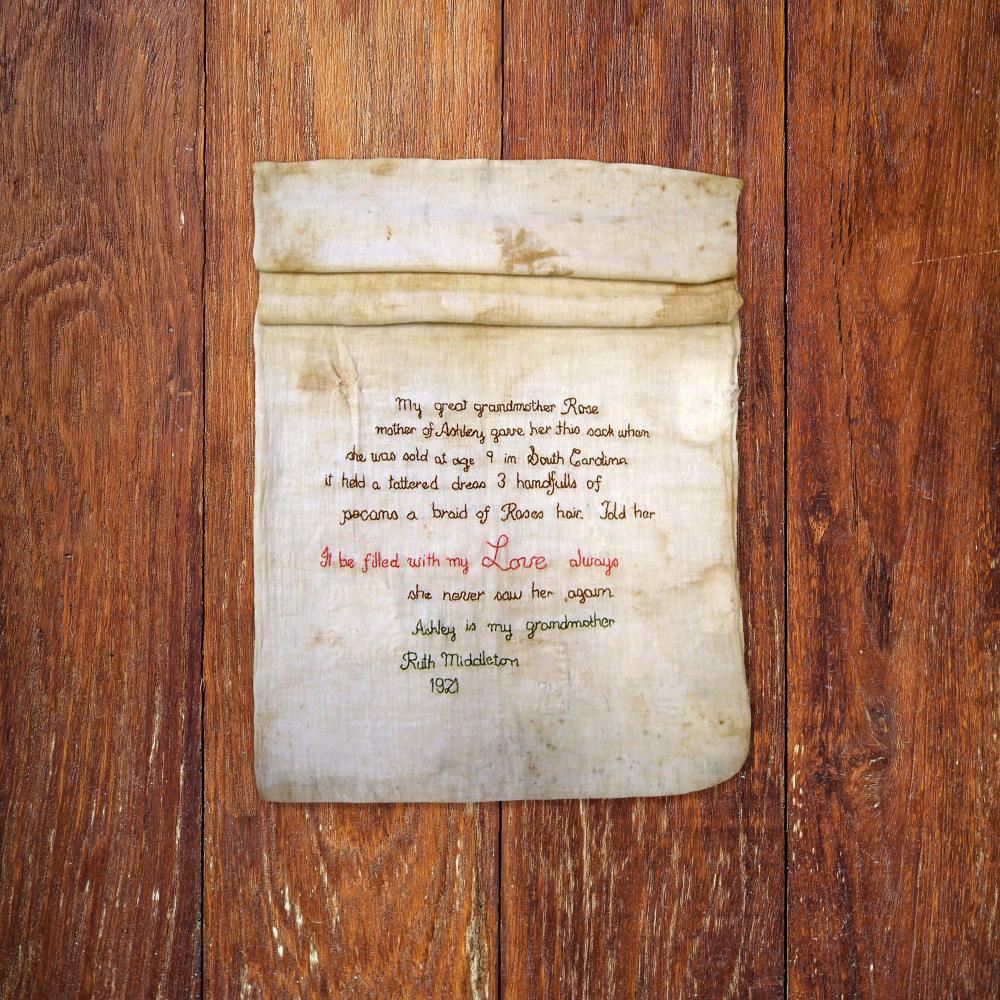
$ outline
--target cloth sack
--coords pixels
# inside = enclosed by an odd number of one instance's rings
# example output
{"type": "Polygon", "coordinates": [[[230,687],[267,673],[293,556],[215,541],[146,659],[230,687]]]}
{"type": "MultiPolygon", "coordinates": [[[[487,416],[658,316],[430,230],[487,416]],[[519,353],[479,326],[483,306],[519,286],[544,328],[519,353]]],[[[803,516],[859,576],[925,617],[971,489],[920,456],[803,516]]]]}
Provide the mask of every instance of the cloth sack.
{"type": "Polygon", "coordinates": [[[379,159],[255,165],[255,261],[261,281],[255,327],[256,377],[254,557],[255,615],[255,768],[260,792],[267,799],[297,801],[461,801],[664,795],[702,789],[736,773],[747,754],[750,727],[736,558],[738,295],[735,279],[738,180],[649,166],[570,161],[448,161],[379,159]]]}

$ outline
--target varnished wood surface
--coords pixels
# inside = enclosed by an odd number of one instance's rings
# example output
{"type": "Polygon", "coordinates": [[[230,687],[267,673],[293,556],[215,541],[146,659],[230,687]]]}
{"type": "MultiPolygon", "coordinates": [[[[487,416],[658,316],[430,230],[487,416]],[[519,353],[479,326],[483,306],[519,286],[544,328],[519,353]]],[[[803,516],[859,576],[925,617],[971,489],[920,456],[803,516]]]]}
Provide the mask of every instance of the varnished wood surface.
{"type": "Polygon", "coordinates": [[[998,396],[997,23],[989,3],[787,5],[774,3],[716,5],[546,0],[201,4],[183,0],[96,10],[76,2],[0,12],[3,228],[0,246],[3,530],[0,540],[0,707],[5,758],[0,777],[0,997],[24,997],[779,997],[935,997],[1000,997],[998,798],[998,396]],[[272,806],[258,801],[252,777],[252,226],[250,166],[254,160],[373,155],[576,157],[643,161],[742,176],[740,284],[744,295],[740,417],[740,558],[754,727],[752,755],[738,778],[711,791],[667,800],[405,807],[272,806]]]}
{"type": "Polygon", "coordinates": [[[835,4],[789,5],[789,422],[788,957],[791,996],[1000,997],[1000,594],[998,572],[1000,440],[1000,214],[997,207],[997,108],[1000,56],[997,10],[993,5],[943,2],[896,10],[835,4]]]}
{"type": "Polygon", "coordinates": [[[201,671],[202,291],[203,231],[200,100],[201,14],[193,1],[156,11],[125,7],[112,15],[65,3],[48,10],[10,3],[1,11],[0,137],[0,371],[2,514],[0,593],[0,995],[7,997],[181,997],[199,989],[201,845],[200,675],[201,671]]]}

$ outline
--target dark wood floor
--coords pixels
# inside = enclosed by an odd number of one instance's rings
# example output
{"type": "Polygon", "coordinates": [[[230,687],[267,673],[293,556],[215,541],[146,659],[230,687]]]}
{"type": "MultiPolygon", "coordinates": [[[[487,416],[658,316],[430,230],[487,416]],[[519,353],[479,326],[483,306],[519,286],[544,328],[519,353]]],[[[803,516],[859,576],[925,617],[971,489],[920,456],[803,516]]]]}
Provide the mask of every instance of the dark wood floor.
{"type": "Polygon", "coordinates": [[[0,15],[2,467],[0,997],[448,998],[813,997],[1000,997],[1000,282],[998,103],[1000,19],[992,2],[680,4],[617,0],[292,0],[288,3],[8,4],[0,15]],[[282,807],[259,802],[252,777],[252,161],[373,155],[591,158],[648,162],[742,176],[740,284],[744,295],[740,422],[740,553],[755,737],[745,771],[716,790],[672,799],[464,806],[282,807]]]}

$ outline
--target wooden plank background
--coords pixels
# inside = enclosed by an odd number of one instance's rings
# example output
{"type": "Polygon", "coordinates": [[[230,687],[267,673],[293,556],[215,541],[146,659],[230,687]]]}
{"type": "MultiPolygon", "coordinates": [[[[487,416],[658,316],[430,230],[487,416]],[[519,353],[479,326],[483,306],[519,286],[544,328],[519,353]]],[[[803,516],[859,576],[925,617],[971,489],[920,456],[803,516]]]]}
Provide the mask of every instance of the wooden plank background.
{"type": "Polygon", "coordinates": [[[636,0],[336,0],[133,3],[6,5],[0,15],[3,235],[0,243],[2,530],[0,537],[0,997],[507,997],[1000,997],[1000,573],[1000,336],[998,332],[998,15],[986,0],[885,7],[856,3],[697,5],[636,0]],[[642,161],[742,176],[740,284],[744,294],[740,419],[740,558],[754,727],[751,757],[738,778],[711,791],[672,799],[464,806],[276,806],[258,801],[252,777],[252,225],[250,167],[254,160],[370,155],[568,157],[642,161]]]}
{"type": "Polygon", "coordinates": [[[0,739],[0,994],[4,997],[183,997],[198,989],[201,939],[201,598],[203,410],[201,75],[201,12],[192,0],[159,11],[128,7],[112,15],[69,3],[46,9],[7,3],[2,10],[0,178],[0,370],[2,518],[0,537],[0,739]]]}
{"type": "Polygon", "coordinates": [[[936,997],[1000,997],[1000,441],[1000,218],[997,191],[1000,25],[996,6],[958,1],[874,11],[832,2],[789,6],[788,256],[789,860],[787,921],[790,994],[795,996],[936,997]]]}

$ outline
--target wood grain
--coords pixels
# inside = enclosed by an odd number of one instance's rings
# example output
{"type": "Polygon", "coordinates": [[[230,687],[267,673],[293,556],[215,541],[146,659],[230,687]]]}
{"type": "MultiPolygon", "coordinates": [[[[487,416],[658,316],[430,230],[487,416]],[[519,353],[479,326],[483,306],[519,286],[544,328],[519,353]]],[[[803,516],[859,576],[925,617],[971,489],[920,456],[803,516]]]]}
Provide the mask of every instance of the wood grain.
{"type": "MultiPolygon", "coordinates": [[[[6,4],[0,16],[1,199],[6,212],[0,248],[0,462],[0,735],[0,997],[541,997],[776,996],[783,991],[784,604],[783,11],[780,5],[506,0],[502,43],[500,1],[174,3],[167,5],[6,4]],[[575,156],[652,162],[743,176],[740,553],[755,741],[747,768],[726,786],[680,799],[524,804],[496,807],[274,807],[258,801],[252,778],[252,227],[250,166],[254,159],[381,155],[498,156],[575,156]],[[200,663],[205,622],[204,962],[202,983],[200,663]],[[202,18],[207,15],[207,212],[202,215],[202,18]]],[[[1000,646],[1000,371],[996,108],[1000,38],[992,5],[945,0],[933,5],[790,4],[788,135],[788,969],[790,997],[1000,996],[1000,772],[997,768],[1000,646]]]]}
{"type": "Polygon", "coordinates": [[[997,89],[1000,50],[996,6],[988,3],[941,2],[898,9],[829,3],[790,5],[789,192],[789,969],[791,996],[912,997],[994,997],[1000,995],[1000,770],[998,527],[1000,339],[997,89]]]}
{"type": "Polygon", "coordinates": [[[0,163],[0,314],[2,533],[0,540],[0,728],[4,748],[0,780],[0,997],[182,997],[198,992],[200,879],[201,393],[201,280],[203,253],[200,108],[202,43],[200,5],[179,2],[153,11],[128,3],[111,16],[78,4],[6,4],[0,14],[0,104],[4,125],[0,163]]]}
{"type": "Polygon", "coordinates": [[[751,758],[738,778],[707,792],[671,799],[515,804],[502,809],[501,974],[504,997],[778,996],[783,992],[783,449],[783,35],[783,11],[779,4],[740,4],[695,10],[686,4],[510,1],[505,4],[505,157],[575,157],[645,162],[740,176],[746,181],[740,208],[740,285],[744,296],[740,420],[740,561],[754,730],[751,758]]]}
{"type": "Polygon", "coordinates": [[[497,808],[452,806],[276,806],[259,802],[252,773],[252,525],[253,389],[252,318],[257,288],[251,258],[251,163],[256,159],[300,159],[330,156],[498,156],[500,151],[499,7],[492,3],[322,3],[310,1],[272,9],[267,3],[208,4],[208,188],[205,708],[206,714],[205,993],[212,997],[496,997],[497,808]]]}

